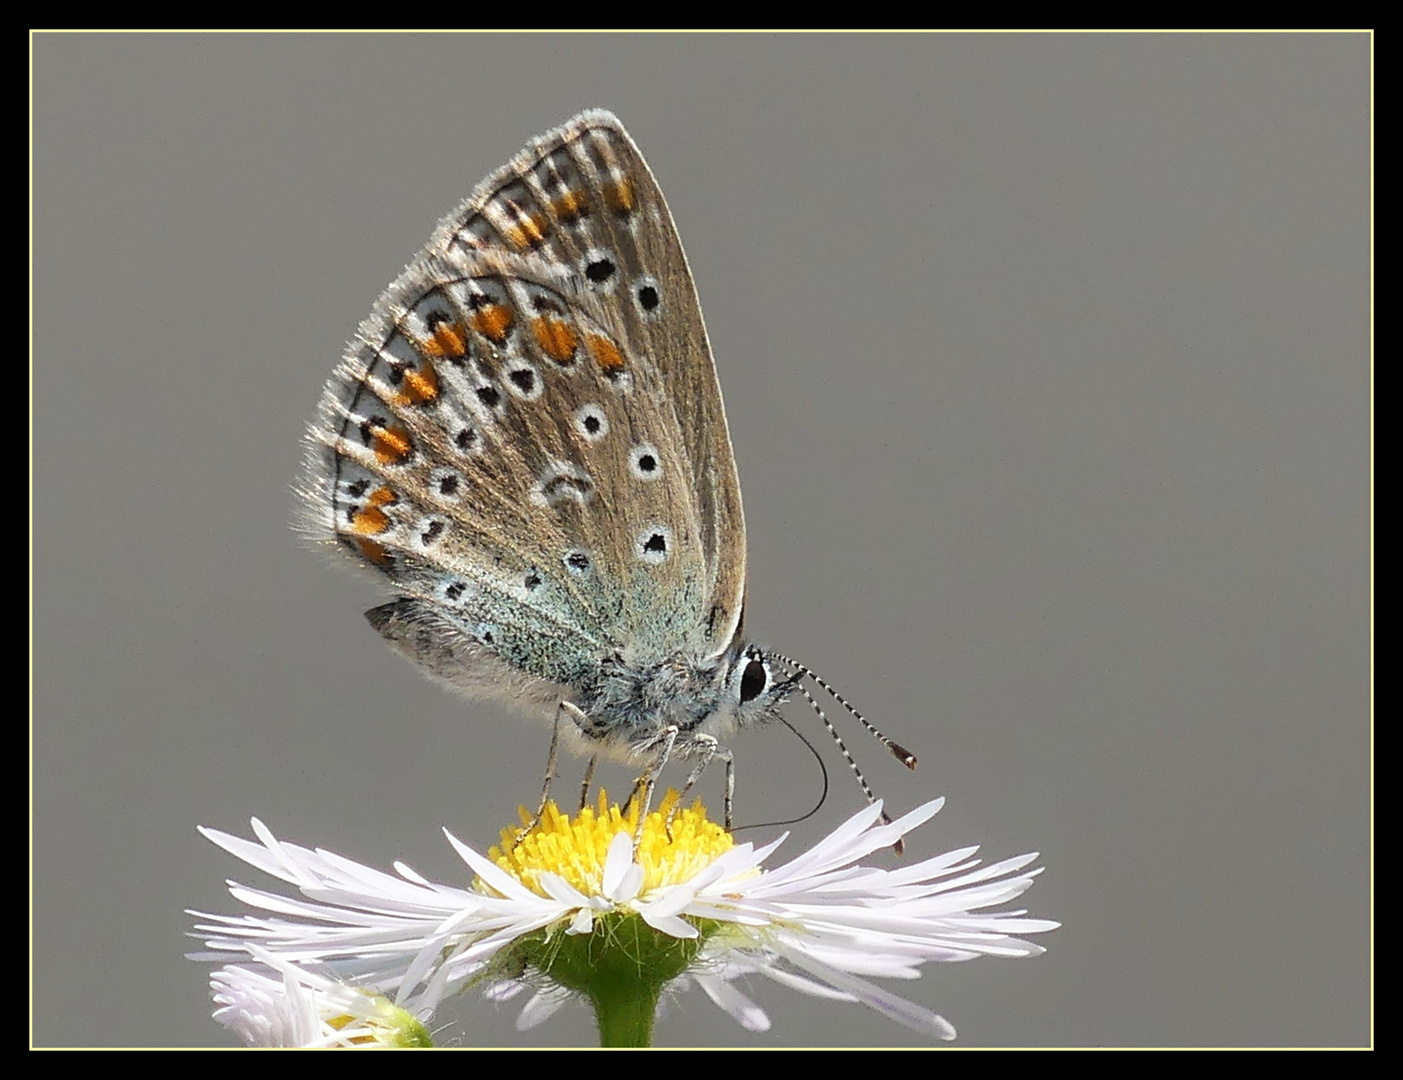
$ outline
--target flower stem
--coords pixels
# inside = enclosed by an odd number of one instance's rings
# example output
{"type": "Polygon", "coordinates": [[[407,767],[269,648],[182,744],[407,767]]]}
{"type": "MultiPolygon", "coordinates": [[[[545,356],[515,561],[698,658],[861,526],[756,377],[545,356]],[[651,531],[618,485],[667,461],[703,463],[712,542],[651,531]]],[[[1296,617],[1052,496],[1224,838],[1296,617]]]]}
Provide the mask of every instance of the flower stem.
{"type": "Polygon", "coordinates": [[[650,1047],[660,988],[634,979],[596,979],[590,989],[590,999],[594,1010],[602,1047],[650,1047]]]}

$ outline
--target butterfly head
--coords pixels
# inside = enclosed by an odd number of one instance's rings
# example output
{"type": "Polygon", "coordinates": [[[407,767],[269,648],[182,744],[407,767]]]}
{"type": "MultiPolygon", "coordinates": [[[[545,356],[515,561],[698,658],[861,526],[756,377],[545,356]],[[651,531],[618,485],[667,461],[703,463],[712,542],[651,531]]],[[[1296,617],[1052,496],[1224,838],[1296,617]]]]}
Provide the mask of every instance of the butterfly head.
{"type": "Polygon", "coordinates": [[[722,702],[734,718],[734,727],[754,726],[777,718],[779,710],[791,696],[801,675],[787,675],[779,666],[776,657],[751,643],[731,654],[722,702]]]}

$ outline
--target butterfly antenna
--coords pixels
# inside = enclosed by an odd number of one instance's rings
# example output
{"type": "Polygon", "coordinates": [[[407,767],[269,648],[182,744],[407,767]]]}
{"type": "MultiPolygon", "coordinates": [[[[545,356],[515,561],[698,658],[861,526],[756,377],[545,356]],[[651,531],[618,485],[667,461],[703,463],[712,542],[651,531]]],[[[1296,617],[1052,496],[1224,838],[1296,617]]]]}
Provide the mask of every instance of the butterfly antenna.
{"type": "Polygon", "coordinates": [[[859,767],[847,748],[844,741],[820,705],[801,682],[795,681],[794,686],[804,697],[821,721],[836,745],[870,803],[875,802],[877,798],[865,778],[859,767]]]}
{"type": "MultiPolygon", "coordinates": [[[[885,735],[864,717],[834,689],[809,668],[782,654],[772,654],[778,659],[803,675],[812,679],[853,715],[866,730],[877,739],[899,760],[913,770],[918,762],[915,756],[885,735]]],[[[818,716],[839,749],[869,802],[874,804],[877,798],[843,740],[821,707],[802,682],[796,680],[794,684],[818,716]]],[[[894,853],[899,857],[904,851],[904,840],[899,838],[893,846],[894,853]]],[[[881,815],[881,821],[885,824],[891,824],[891,819],[884,810],[881,815]]]]}
{"type": "MultiPolygon", "coordinates": [[[[775,657],[810,678],[841,705],[875,738],[905,766],[914,771],[918,763],[915,755],[888,737],[871,723],[835,689],[811,669],[787,656],[775,653],[775,657]]],[[[833,736],[861,782],[862,778],[837,733],[812,698],[805,692],[806,697],[833,736]]],[[[862,786],[872,800],[872,795],[864,781],[862,786]]]]}

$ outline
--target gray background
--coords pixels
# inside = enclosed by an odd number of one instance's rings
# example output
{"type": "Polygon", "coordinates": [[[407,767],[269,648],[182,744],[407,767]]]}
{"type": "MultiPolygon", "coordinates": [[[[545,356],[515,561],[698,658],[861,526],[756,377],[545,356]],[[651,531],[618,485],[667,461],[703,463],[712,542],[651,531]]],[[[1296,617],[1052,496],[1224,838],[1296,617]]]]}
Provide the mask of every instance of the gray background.
{"type": "MultiPolygon", "coordinates": [[[[669,197],[703,297],[744,485],[750,537],[750,629],[815,667],[922,760],[911,775],[845,724],[872,784],[898,809],[942,793],[949,807],[912,842],[913,856],[975,842],[990,859],[1038,848],[1048,869],[1026,898],[1034,913],[1064,921],[1039,959],[936,966],[896,989],[944,1012],[967,1045],[1358,1044],[1370,1042],[1370,44],[1354,36],[40,36],[34,39],[33,643],[34,1039],[39,1044],[229,1044],[214,1022],[182,909],[235,910],[222,881],[266,882],[196,836],[198,823],[243,833],[255,813],[286,838],[456,881],[461,872],[439,825],[482,847],[538,789],[548,734],[505,711],[451,699],[385,648],[360,615],[383,591],[289,532],[302,429],[348,335],[444,212],[528,139],[587,106],[610,107],[627,122],[669,197]]],[[[810,1000],[760,979],[751,989],[775,1020],[770,1034],[749,1036],[696,993],[683,997],[657,1031],[664,1045],[924,1044],[862,1006],[810,1000]]],[[[818,793],[813,759],[781,728],[738,738],[740,815],[752,822],[803,813],[818,793]]],[[[578,1009],[518,1037],[513,1006],[461,1003],[464,1045],[590,1043],[590,1018],[578,1009]]],[[[795,852],[859,805],[860,795],[829,747],[830,801],[790,842],[795,852]]],[[[823,732],[800,704],[789,715],[820,745],[823,732]]]]}

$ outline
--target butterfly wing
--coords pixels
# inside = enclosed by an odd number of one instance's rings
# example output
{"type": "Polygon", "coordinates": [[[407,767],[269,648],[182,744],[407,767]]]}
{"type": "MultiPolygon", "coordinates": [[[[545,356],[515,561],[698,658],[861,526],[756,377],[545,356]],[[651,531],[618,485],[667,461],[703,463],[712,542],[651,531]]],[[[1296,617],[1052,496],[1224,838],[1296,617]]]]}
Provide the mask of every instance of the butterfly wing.
{"type": "Polygon", "coordinates": [[[720,393],[689,269],[663,196],[635,145],[612,114],[591,111],[535,141],[487,180],[437,228],[428,245],[381,298],[326,389],[304,483],[319,533],[333,535],[435,615],[444,631],[459,631],[521,672],[566,685],[581,685],[605,652],[647,649],[646,663],[686,650],[712,656],[726,648],[739,623],[744,590],[745,542],[740,496],[720,393]]]}

